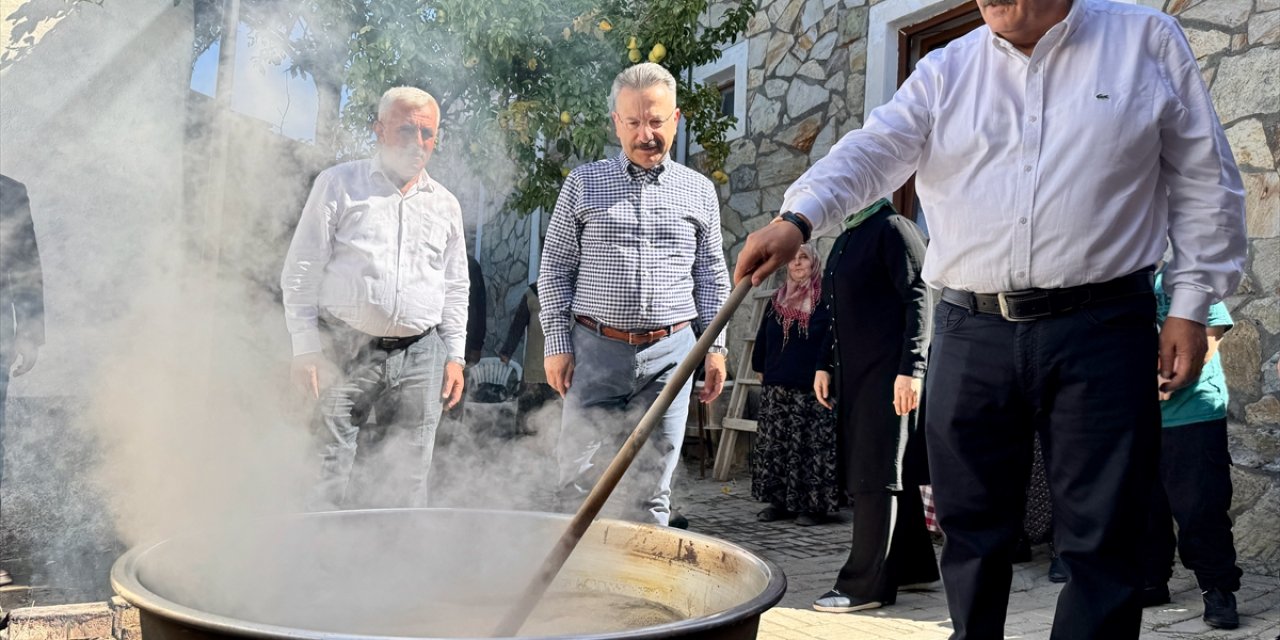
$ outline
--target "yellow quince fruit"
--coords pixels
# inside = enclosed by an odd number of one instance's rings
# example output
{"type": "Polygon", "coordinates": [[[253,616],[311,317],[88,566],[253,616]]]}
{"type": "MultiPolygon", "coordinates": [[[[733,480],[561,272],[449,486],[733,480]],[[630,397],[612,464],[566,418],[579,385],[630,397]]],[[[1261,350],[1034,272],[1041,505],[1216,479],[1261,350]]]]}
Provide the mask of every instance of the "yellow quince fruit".
{"type": "Polygon", "coordinates": [[[599,29],[604,32],[610,32],[613,28],[612,24],[606,19],[602,19],[598,24],[599,29]]]}
{"type": "Polygon", "coordinates": [[[711,176],[712,180],[718,184],[725,184],[729,181],[729,177],[724,171],[720,170],[715,170],[711,176]]]}
{"type": "Polygon", "coordinates": [[[640,63],[643,58],[643,54],[637,49],[630,49],[628,56],[629,60],[633,63],[640,63]]]}
{"type": "Polygon", "coordinates": [[[567,167],[561,167],[561,174],[563,178],[567,178],[570,174],[571,170],[567,167]]]}
{"type": "Polygon", "coordinates": [[[527,62],[527,68],[531,71],[535,71],[538,67],[538,59],[535,57],[531,57],[527,62]]]}
{"type": "Polygon", "coordinates": [[[667,48],[661,43],[657,43],[652,48],[648,56],[648,60],[653,63],[659,63],[667,56],[667,48]]]}
{"type": "Polygon", "coordinates": [[[567,111],[562,111],[559,117],[561,124],[567,125],[572,122],[572,118],[571,114],[567,111]]]}
{"type": "Polygon", "coordinates": [[[633,50],[637,50],[638,46],[637,37],[633,36],[629,38],[628,49],[633,50]]]}

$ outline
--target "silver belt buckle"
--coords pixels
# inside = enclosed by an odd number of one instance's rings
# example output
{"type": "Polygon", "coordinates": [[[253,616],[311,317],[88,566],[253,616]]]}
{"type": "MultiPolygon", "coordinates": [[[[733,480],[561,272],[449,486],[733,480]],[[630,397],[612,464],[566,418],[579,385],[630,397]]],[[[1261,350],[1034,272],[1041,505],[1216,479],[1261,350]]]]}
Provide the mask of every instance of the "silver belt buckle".
{"type": "Polygon", "coordinates": [[[1010,308],[1010,296],[1016,301],[1026,302],[1040,300],[1048,300],[1050,296],[1049,292],[1044,290],[1027,290],[1015,292],[1001,292],[996,294],[1001,314],[1005,320],[1015,322],[1028,322],[1053,315],[1047,306],[1039,311],[1026,312],[1016,317],[1011,315],[1010,308]]]}

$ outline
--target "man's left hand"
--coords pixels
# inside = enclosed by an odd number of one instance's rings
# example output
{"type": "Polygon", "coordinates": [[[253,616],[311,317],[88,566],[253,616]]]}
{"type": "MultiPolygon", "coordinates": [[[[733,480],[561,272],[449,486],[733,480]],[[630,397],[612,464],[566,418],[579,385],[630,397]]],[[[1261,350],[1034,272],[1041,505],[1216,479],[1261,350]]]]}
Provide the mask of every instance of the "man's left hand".
{"type": "Polygon", "coordinates": [[[463,365],[450,360],[445,366],[444,377],[441,397],[446,401],[445,410],[452,409],[461,399],[464,387],[463,365]]]}
{"type": "Polygon", "coordinates": [[[1203,324],[1182,318],[1169,316],[1160,331],[1159,341],[1160,345],[1158,372],[1164,380],[1159,390],[1169,392],[1185,387],[1199,378],[1204,362],[1207,346],[1206,328],[1203,324]]]}
{"type": "MultiPolygon", "coordinates": [[[[10,375],[14,377],[20,376],[30,371],[34,366],[37,360],[39,347],[29,342],[19,341],[15,346],[16,356],[14,364],[11,368],[10,375]]],[[[4,409],[0,406],[0,410],[4,409]]]]}
{"type": "Polygon", "coordinates": [[[704,403],[711,403],[721,394],[726,376],[726,363],[724,354],[708,353],[705,358],[704,365],[705,372],[704,385],[699,397],[700,401],[704,403]]]}

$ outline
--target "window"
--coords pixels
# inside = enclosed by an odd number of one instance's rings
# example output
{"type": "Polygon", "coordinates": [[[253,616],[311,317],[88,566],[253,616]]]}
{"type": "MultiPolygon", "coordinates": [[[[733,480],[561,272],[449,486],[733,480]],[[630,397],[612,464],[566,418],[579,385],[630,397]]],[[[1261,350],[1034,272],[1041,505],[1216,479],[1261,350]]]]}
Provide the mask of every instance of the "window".
{"type": "MultiPolygon", "coordinates": [[[[726,131],[726,141],[730,141],[744,136],[746,131],[747,41],[742,41],[725,49],[720,59],[707,65],[695,68],[692,73],[693,82],[709,84],[717,88],[721,95],[722,113],[738,118],[736,124],[726,131]]],[[[687,150],[689,154],[701,152],[701,148],[694,140],[688,140],[687,150]]],[[[681,126],[681,137],[686,137],[681,126]]]]}

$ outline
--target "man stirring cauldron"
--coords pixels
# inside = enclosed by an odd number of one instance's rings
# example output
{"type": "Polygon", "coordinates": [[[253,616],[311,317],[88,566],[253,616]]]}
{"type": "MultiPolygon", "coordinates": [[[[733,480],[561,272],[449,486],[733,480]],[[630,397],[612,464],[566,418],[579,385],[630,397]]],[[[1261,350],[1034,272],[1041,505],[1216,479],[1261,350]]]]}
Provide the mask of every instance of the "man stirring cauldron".
{"type": "Polygon", "coordinates": [[[339,509],[345,500],[359,431],[373,411],[380,426],[404,432],[412,452],[403,505],[424,507],[435,435],[444,399],[451,408],[462,397],[469,282],[460,206],[454,196],[427,174],[426,166],[438,140],[440,112],[434,97],[414,87],[395,87],[382,95],[374,128],[379,149],[375,158],[344,163],[319,173],[304,209],[282,272],[283,303],[294,352],[293,375],[297,384],[320,402],[317,429],[321,447],[321,477],[306,501],[310,510],[339,509]]]}
{"type": "MultiPolygon", "coordinates": [[[[1174,18],[1149,8],[1100,0],[979,0],[984,26],[925,56],[889,102],[871,113],[864,128],[848,134],[787,190],[780,219],[748,237],[736,271],[757,281],[790,258],[814,227],[831,227],[846,214],[898,188],[913,172],[932,235],[923,268],[924,281],[943,290],[935,315],[924,414],[937,517],[946,537],[941,565],[955,639],[1003,638],[1011,576],[1011,557],[1020,524],[1035,430],[1041,437],[1053,502],[1056,547],[1069,577],[1059,596],[1052,637],[1056,640],[1137,638],[1140,630],[1141,547],[1147,503],[1159,450],[1160,410],[1149,379],[1155,367],[1165,392],[1195,381],[1205,361],[1207,309],[1238,284],[1246,250],[1241,179],[1189,43],[1174,18]],[[1163,280],[1172,301],[1164,328],[1157,337],[1152,268],[1171,241],[1174,254],[1163,280]]],[[[833,593],[821,603],[827,611],[866,607],[848,594],[833,593]]],[[[1206,609],[1236,607],[1230,594],[1206,594],[1206,609]]]]}
{"type": "MultiPolygon", "coordinates": [[[[675,79],[661,65],[646,63],[627,68],[615,78],[609,100],[616,132],[624,151],[619,156],[581,166],[567,176],[548,228],[539,278],[548,383],[566,399],[558,448],[562,507],[572,508],[581,500],[695,343],[695,327],[707,327],[729,295],[729,281],[722,248],[718,197],[709,179],[671,160],[668,154],[679,122],[675,79]]],[[[687,417],[690,380],[675,399],[620,487],[623,516],[669,524],[671,478],[677,466],[687,417]]],[[[709,403],[719,395],[725,378],[724,336],[719,336],[705,360],[706,380],[700,400],[709,403]]]]}

